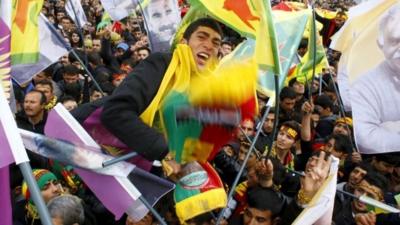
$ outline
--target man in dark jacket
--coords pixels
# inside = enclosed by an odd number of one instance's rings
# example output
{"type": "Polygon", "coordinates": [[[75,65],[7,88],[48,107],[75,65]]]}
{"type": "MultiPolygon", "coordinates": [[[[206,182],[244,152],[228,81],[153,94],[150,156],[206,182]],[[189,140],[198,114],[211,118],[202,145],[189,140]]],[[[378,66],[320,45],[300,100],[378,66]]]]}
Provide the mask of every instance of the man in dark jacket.
{"type": "MultiPolygon", "coordinates": [[[[143,60],[135,69],[121,84],[115,91],[108,101],[105,103],[101,117],[101,121],[106,128],[114,135],[130,148],[134,150],[150,161],[161,160],[168,154],[168,146],[163,134],[151,127],[142,120],[140,116],[148,107],[158,93],[160,86],[171,60],[171,54],[156,53],[143,60]]],[[[183,36],[181,43],[186,44],[190,47],[195,62],[199,70],[203,69],[212,59],[216,59],[222,38],[220,26],[213,20],[209,19],[199,19],[191,24],[186,30],[183,36]]]]}

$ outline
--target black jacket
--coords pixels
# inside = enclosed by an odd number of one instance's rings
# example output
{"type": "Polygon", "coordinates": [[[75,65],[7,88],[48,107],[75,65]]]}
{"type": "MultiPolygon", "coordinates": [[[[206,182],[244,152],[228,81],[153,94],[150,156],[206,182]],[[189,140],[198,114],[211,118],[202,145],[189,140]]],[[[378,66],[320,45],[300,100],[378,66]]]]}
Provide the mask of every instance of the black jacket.
{"type": "Polygon", "coordinates": [[[134,70],[121,84],[114,92],[112,96],[105,102],[101,118],[102,124],[113,134],[129,147],[140,154],[148,160],[160,160],[168,153],[168,146],[164,138],[163,134],[145,124],[140,118],[140,116],[152,101],[158,90],[162,80],[171,60],[171,54],[156,53],[151,55],[136,66],[134,70]]]}

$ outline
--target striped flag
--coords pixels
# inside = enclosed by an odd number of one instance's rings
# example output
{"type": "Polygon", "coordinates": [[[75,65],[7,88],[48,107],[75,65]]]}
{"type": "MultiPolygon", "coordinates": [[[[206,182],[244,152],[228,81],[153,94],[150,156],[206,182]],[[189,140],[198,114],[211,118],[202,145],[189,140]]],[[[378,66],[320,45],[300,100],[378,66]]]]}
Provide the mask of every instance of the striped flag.
{"type": "Polygon", "coordinates": [[[77,26],[79,26],[78,25],[82,27],[88,22],[84,11],[81,4],[80,0],[68,0],[65,4],[65,9],[69,16],[70,16],[77,26]],[[76,17],[75,15],[76,13],[76,17]]]}
{"type": "Polygon", "coordinates": [[[12,33],[11,44],[11,59],[12,65],[24,64],[37,62],[39,59],[39,36],[38,17],[41,10],[43,4],[43,0],[12,0],[13,11],[12,14],[12,24],[11,28],[12,33]]]}
{"type": "Polygon", "coordinates": [[[74,143],[76,146],[70,144],[63,148],[54,148],[57,143],[38,138],[37,143],[41,143],[41,147],[38,152],[52,152],[53,156],[60,155],[60,160],[67,158],[74,159],[74,154],[70,154],[73,152],[81,154],[73,160],[66,162],[87,169],[82,169],[76,168],[75,170],[83,180],[105,206],[108,209],[114,214],[116,218],[120,218],[125,212],[136,220],[142,219],[149,211],[138,198],[143,195],[149,203],[153,205],[165,194],[174,188],[173,184],[160,178],[154,176],[128,163],[121,163],[110,168],[100,168],[102,162],[113,157],[103,155],[98,145],[62,105],[59,104],[49,113],[45,129],[46,136],[74,143]],[[113,195],[110,194],[110,190],[113,190],[113,195]],[[73,150],[79,149],[78,152],[73,150]],[[84,148],[78,146],[85,146],[84,148]],[[95,172],[102,172],[101,174],[95,172]]]}
{"type": "Polygon", "coordinates": [[[38,22],[40,32],[39,37],[39,61],[31,63],[14,65],[13,63],[12,67],[11,74],[13,78],[18,84],[22,84],[26,82],[31,80],[33,76],[42,71],[55,62],[62,56],[68,53],[66,48],[66,44],[62,37],[56,32],[52,26],[44,15],[40,15],[38,22]]]}

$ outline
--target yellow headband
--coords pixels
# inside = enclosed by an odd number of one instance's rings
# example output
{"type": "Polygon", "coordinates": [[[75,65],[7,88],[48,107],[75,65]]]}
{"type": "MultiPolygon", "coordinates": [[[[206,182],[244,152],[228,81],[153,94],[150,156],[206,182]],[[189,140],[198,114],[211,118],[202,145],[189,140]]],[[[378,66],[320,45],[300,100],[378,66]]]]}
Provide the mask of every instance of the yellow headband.
{"type": "Polygon", "coordinates": [[[292,128],[284,126],[283,129],[287,128],[286,129],[286,131],[293,139],[297,140],[298,132],[292,128]]]}
{"type": "Polygon", "coordinates": [[[343,123],[348,125],[352,127],[353,123],[352,119],[349,117],[340,117],[342,118],[338,118],[336,121],[336,125],[338,123],[343,123]]]}

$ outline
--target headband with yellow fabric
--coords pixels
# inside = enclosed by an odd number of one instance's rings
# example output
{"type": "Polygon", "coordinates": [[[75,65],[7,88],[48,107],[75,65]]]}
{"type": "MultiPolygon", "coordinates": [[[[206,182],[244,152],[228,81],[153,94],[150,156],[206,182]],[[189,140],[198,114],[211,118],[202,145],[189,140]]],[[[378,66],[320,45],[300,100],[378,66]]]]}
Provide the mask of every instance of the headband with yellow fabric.
{"type": "MultiPolygon", "coordinates": [[[[51,181],[57,180],[57,177],[51,172],[47,170],[43,169],[37,169],[33,170],[33,175],[37,183],[40,190],[42,190],[45,186],[47,184],[51,181]]],[[[30,194],[26,181],[24,181],[22,185],[22,193],[25,199],[31,203],[33,204],[33,202],[31,198],[30,199],[30,194]]]]}
{"type": "Polygon", "coordinates": [[[353,120],[349,117],[340,117],[342,118],[338,118],[335,123],[335,124],[342,123],[343,123],[351,127],[352,129],[353,125],[353,120]]]}

